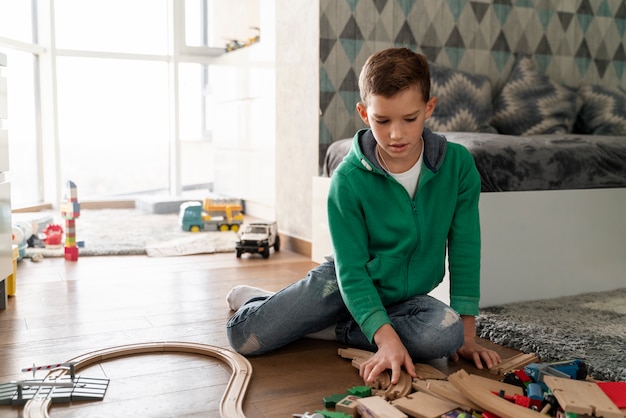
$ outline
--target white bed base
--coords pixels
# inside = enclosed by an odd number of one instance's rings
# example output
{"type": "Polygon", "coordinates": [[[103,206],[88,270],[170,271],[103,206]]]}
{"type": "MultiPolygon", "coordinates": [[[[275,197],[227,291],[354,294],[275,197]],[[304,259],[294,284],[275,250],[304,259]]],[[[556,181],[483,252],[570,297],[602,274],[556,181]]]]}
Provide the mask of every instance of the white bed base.
{"type": "MultiPolygon", "coordinates": [[[[626,188],[574,190],[483,193],[480,199],[480,208],[482,243],[481,278],[481,307],[617,289],[626,287],[626,188]]],[[[323,177],[313,177],[312,260],[321,264],[325,255],[332,253],[326,209],[326,201],[330,179],[323,177]]],[[[445,302],[449,302],[447,278],[432,294],[445,302]]]]}

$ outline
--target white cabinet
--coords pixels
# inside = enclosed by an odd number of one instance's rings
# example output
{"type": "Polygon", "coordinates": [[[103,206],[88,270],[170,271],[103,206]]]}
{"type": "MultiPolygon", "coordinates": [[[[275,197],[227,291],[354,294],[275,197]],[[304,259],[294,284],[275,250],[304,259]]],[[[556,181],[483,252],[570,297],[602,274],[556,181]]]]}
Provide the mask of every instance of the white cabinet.
{"type": "Polygon", "coordinates": [[[6,277],[13,273],[12,248],[11,194],[10,187],[10,182],[8,178],[9,164],[8,141],[8,134],[4,125],[8,116],[7,105],[7,81],[3,74],[3,70],[6,66],[6,56],[0,53],[0,309],[6,308],[7,298],[6,277]]]}

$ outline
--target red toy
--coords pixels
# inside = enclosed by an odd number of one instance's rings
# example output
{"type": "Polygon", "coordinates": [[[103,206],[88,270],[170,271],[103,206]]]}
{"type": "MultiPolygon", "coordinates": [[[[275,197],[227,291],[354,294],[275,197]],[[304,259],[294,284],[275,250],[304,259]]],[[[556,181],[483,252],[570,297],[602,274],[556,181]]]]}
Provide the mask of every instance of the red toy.
{"type": "Polygon", "coordinates": [[[63,229],[61,225],[55,224],[49,224],[42,232],[46,237],[42,240],[46,246],[60,246],[62,242],[63,234],[63,229]]]}

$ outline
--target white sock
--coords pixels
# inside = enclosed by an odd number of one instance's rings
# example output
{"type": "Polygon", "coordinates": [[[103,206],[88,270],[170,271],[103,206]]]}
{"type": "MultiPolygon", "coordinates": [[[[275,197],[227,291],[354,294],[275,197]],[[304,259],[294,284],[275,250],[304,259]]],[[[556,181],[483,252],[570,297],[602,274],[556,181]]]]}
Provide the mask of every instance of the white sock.
{"type": "Polygon", "coordinates": [[[226,299],[229,307],[235,311],[237,310],[247,302],[252,299],[258,297],[265,297],[273,295],[276,292],[271,292],[263,289],[246,285],[239,285],[232,288],[228,294],[226,299]]]}
{"type": "Polygon", "coordinates": [[[333,325],[321,330],[314,333],[308,334],[304,337],[315,339],[332,341],[336,341],[337,339],[335,331],[336,327],[336,324],[333,325]]]}

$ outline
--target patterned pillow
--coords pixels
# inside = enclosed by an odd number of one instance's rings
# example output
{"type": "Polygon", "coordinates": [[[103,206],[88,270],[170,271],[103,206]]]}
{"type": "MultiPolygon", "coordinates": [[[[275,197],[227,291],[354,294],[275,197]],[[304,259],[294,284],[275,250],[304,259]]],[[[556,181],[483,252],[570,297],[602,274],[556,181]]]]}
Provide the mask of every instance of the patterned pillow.
{"type": "Polygon", "coordinates": [[[531,58],[527,56],[518,56],[511,73],[493,104],[493,116],[491,123],[500,133],[514,135],[530,135],[564,133],[571,132],[576,119],[576,93],[569,89],[551,80],[537,70],[531,58]]]}
{"type": "Polygon", "coordinates": [[[583,104],[578,116],[575,127],[578,132],[586,134],[611,135],[611,136],[622,135],[626,135],[626,93],[620,89],[603,87],[598,85],[582,85],[579,90],[579,94],[582,99],[583,104]]]}
{"type": "Polygon", "coordinates": [[[426,124],[432,131],[447,132],[495,132],[494,128],[488,125],[492,115],[492,101],[491,84],[488,77],[470,74],[441,66],[434,63],[429,63],[431,78],[431,96],[437,96],[437,104],[431,118],[427,120],[426,124]]]}

